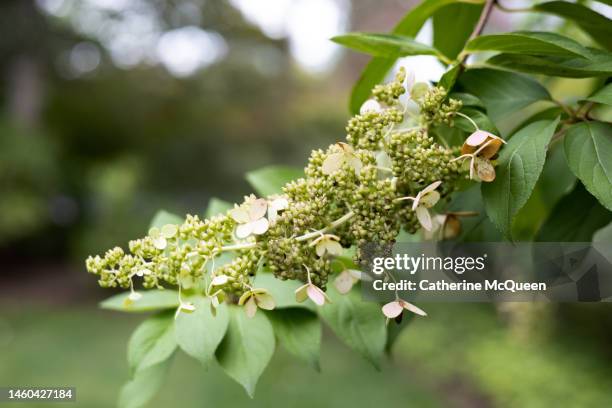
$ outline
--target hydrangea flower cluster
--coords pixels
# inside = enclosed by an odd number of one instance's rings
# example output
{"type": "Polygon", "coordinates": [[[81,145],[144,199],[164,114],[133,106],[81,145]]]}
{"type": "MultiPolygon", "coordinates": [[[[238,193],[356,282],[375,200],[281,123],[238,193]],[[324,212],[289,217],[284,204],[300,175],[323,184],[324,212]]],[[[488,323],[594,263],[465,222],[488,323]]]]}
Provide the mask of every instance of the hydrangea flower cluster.
{"type": "MultiPolygon", "coordinates": [[[[134,279],[142,279],[143,288],[179,287],[179,291],[196,288],[211,298],[213,307],[224,301],[244,306],[248,316],[253,316],[258,309],[274,309],[275,301],[264,289],[252,287],[254,275],[264,266],[280,279],[297,279],[305,283],[295,293],[298,302],[310,299],[319,306],[329,302],[325,290],[332,271],[332,262],[348,248],[356,247],[356,262],[360,260],[360,246],[369,242],[385,245],[393,244],[401,228],[413,234],[421,228],[430,233],[439,229],[446,238],[459,228],[458,214],[436,214],[434,207],[458,188],[459,182],[467,178],[490,182],[495,176],[493,159],[504,142],[496,136],[478,130],[467,139],[463,147],[448,148],[437,144],[429,134],[430,127],[443,123],[450,126],[462,103],[449,97],[444,88],[416,82],[401,68],[393,82],[373,89],[373,96],[348,123],[346,140],[312,152],[303,177],[286,184],[281,195],[266,197],[246,196],[243,202],[224,214],[204,220],[189,214],[183,224],[152,228],[146,237],[129,242],[129,254],[117,246],[101,256],[89,257],[86,262],[88,271],[98,276],[101,287],[119,287],[132,290],[128,301],[137,302],[140,296],[134,289],[134,279]],[[408,111],[407,104],[416,104],[420,113],[416,116],[408,111]],[[234,254],[223,264],[221,259],[226,254],[234,254]],[[470,158],[468,169],[460,162],[470,158]]],[[[346,269],[338,275],[335,285],[341,293],[347,293],[362,276],[358,271],[346,269]]],[[[382,311],[388,318],[396,318],[405,309],[424,315],[419,309],[399,299],[382,311]]],[[[177,313],[193,311],[193,305],[182,301],[177,313]]]]}

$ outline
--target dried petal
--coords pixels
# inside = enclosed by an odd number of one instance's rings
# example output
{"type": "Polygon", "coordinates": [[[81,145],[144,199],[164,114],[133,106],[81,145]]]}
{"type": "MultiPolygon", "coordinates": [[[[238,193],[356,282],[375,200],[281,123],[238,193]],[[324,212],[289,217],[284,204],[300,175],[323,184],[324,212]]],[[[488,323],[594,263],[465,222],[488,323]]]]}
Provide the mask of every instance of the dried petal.
{"type": "Polygon", "coordinates": [[[492,182],[496,177],[495,169],[489,160],[483,159],[477,157],[475,161],[475,165],[476,173],[479,179],[485,182],[492,182]]]}
{"type": "Polygon", "coordinates": [[[342,294],[346,294],[351,290],[355,283],[355,280],[348,270],[344,270],[346,271],[341,272],[338,276],[334,281],[334,285],[338,292],[342,294]]]}
{"type": "Polygon", "coordinates": [[[468,145],[473,147],[477,147],[483,144],[490,136],[495,136],[490,133],[482,130],[477,130],[471,134],[465,141],[464,143],[468,145]]]}
{"type": "Polygon", "coordinates": [[[496,137],[494,138],[489,138],[486,143],[487,144],[477,155],[483,158],[489,159],[496,155],[500,149],[503,143],[502,139],[496,137]]]}

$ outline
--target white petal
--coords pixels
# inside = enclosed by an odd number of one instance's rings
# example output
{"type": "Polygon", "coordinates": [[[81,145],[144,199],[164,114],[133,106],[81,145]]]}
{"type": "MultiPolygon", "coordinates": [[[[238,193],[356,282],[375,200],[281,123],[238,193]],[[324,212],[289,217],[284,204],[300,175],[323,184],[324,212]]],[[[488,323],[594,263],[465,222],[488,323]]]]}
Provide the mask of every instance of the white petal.
{"type": "Polygon", "coordinates": [[[310,299],[316,304],[319,306],[321,306],[325,304],[325,296],[323,291],[319,288],[311,284],[309,284],[307,288],[307,294],[310,299]]]}
{"type": "Polygon", "coordinates": [[[477,130],[471,134],[465,141],[467,145],[475,147],[480,145],[485,142],[485,141],[488,137],[493,136],[493,135],[488,132],[481,130],[477,130]]]}
{"type": "Polygon", "coordinates": [[[218,286],[223,285],[227,283],[229,279],[227,275],[218,275],[220,276],[215,276],[211,282],[211,286],[218,286]]]}
{"type": "Polygon", "coordinates": [[[401,306],[405,309],[410,311],[418,315],[423,316],[427,316],[426,312],[423,311],[423,310],[412,304],[404,301],[401,301],[401,306]]]}
{"type": "Polygon", "coordinates": [[[329,175],[335,172],[340,169],[344,161],[344,153],[332,153],[327,156],[322,165],[322,171],[324,175],[329,175]]]}
{"type": "Polygon", "coordinates": [[[326,240],[325,244],[325,248],[327,252],[331,255],[341,255],[343,251],[343,248],[339,242],[331,240],[326,240]]]}
{"type": "Polygon", "coordinates": [[[418,206],[416,210],[416,212],[417,218],[422,227],[429,231],[433,230],[432,229],[432,223],[431,216],[428,209],[422,206],[418,206]]]}
{"type": "Polygon", "coordinates": [[[170,238],[174,237],[177,233],[178,229],[177,225],[169,224],[165,225],[161,228],[161,235],[165,237],[166,238],[170,238]]]}
{"type": "Polygon", "coordinates": [[[420,204],[428,209],[436,205],[440,198],[440,194],[436,191],[431,191],[426,193],[421,197],[420,204]]]}
{"type": "Polygon", "coordinates": [[[341,273],[337,277],[334,282],[334,286],[335,286],[339,293],[344,294],[348,293],[354,285],[355,281],[351,275],[349,271],[346,270],[341,273]]]}
{"type": "Polygon", "coordinates": [[[262,198],[257,199],[250,203],[249,211],[249,215],[250,221],[255,221],[265,216],[267,210],[268,204],[266,200],[262,198]]]}
{"type": "Polygon", "coordinates": [[[235,207],[235,208],[231,210],[229,214],[232,219],[239,223],[246,223],[250,221],[249,217],[249,213],[242,207],[235,207]]]}
{"type": "Polygon", "coordinates": [[[320,240],[316,245],[316,252],[319,257],[321,257],[325,254],[326,248],[326,244],[324,240],[320,240]]]}
{"type": "Polygon", "coordinates": [[[415,71],[413,70],[408,70],[407,68],[406,83],[406,88],[409,94],[410,94],[411,91],[413,87],[416,82],[416,78],[415,71]]]}
{"type": "Polygon", "coordinates": [[[354,152],[354,150],[352,146],[346,143],[342,142],[338,142],[337,144],[342,150],[345,154],[353,154],[354,152]]]}
{"type": "Polygon", "coordinates": [[[154,246],[158,249],[161,250],[165,249],[167,245],[167,242],[165,238],[161,236],[160,237],[154,238],[153,241],[154,246]]]}
{"type": "Polygon", "coordinates": [[[437,181],[433,183],[424,188],[421,192],[423,194],[425,194],[434,190],[442,183],[441,181],[437,181]]]}
{"type": "Polygon", "coordinates": [[[286,209],[289,205],[288,199],[284,197],[280,197],[275,199],[269,204],[269,208],[273,208],[274,210],[279,211],[286,209]]]}
{"type": "Polygon", "coordinates": [[[353,155],[349,156],[348,161],[351,166],[354,170],[356,175],[359,175],[363,166],[361,160],[357,157],[353,155]]]}
{"type": "Polygon", "coordinates": [[[360,109],[360,114],[365,114],[369,112],[381,112],[382,110],[380,103],[373,99],[369,99],[363,103],[360,109]]]}
{"type": "Polygon", "coordinates": [[[255,301],[255,300],[254,296],[250,297],[248,301],[245,303],[244,308],[246,315],[250,318],[254,317],[257,311],[257,305],[255,301]]]}
{"type": "Polygon", "coordinates": [[[295,290],[296,302],[300,303],[304,302],[308,297],[307,290],[309,286],[309,284],[305,284],[295,290]]]}
{"type": "Polygon", "coordinates": [[[266,310],[273,310],[275,307],[275,303],[274,299],[270,294],[266,293],[260,293],[262,294],[257,294],[253,297],[255,297],[256,304],[257,304],[259,308],[266,310]]]}
{"type": "Polygon", "coordinates": [[[377,153],[376,158],[376,162],[377,166],[381,167],[388,168],[392,167],[392,161],[389,155],[384,151],[381,151],[377,153]]]}
{"type": "Polygon", "coordinates": [[[269,221],[265,218],[261,218],[257,220],[250,223],[252,227],[252,232],[257,235],[259,235],[263,234],[268,230],[269,226],[269,221]]]}
{"type": "Polygon", "coordinates": [[[347,271],[355,281],[358,281],[362,279],[364,275],[360,270],[350,269],[347,270],[347,271]]]}
{"type": "Polygon", "coordinates": [[[382,309],[383,314],[388,318],[394,318],[398,316],[402,313],[403,309],[403,308],[399,301],[395,301],[388,303],[383,306],[382,309]]]}
{"type": "Polygon", "coordinates": [[[413,211],[416,211],[417,207],[419,206],[422,194],[422,192],[419,192],[415,198],[413,199],[412,208],[413,211]]]}
{"type": "Polygon", "coordinates": [[[236,236],[241,239],[248,237],[253,231],[253,223],[249,222],[247,223],[238,225],[236,228],[236,236]]]}

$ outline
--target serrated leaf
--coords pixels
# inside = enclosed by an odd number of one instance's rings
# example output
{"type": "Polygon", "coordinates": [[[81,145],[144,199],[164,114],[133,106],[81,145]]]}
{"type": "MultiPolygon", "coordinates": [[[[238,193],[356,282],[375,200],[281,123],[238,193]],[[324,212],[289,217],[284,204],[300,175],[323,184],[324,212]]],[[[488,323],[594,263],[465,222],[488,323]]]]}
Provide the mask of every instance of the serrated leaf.
{"type": "Polygon", "coordinates": [[[593,102],[604,104],[612,106],[612,83],[610,83],[600,89],[586,99],[587,100],[593,102]]]}
{"type": "Polygon", "coordinates": [[[539,230],[536,240],[542,242],[590,242],[597,231],[612,222],[612,212],[607,210],[590,194],[589,194],[581,183],[577,183],[574,189],[560,200],[554,207],[546,220],[539,230]]]}
{"type": "Polygon", "coordinates": [[[322,331],[320,322],[317,315],[305,309],[291,308],[287,309],[280,309],[267,313],[280,344],[290,353],[302,360],[310,364],[317,370],[319,370],[319,359],[322,331]]]}
{"type": "Polygon", "coordinates": [[[164,210],[159,210],[155,215],[150,223],[149,228],[157,227],[158,228],[168,224],[176,224],[174,225],[183,224],[184,218],[164,210]]]}
{"type": "Polygon", "coordinates": [[[119,396],[118,408],[137,408],[144,407],[155,395],[163,383],[172,360],[169,358],[161,363],[151,366],[134,374],[134,375],[121,389],[119,396]]]}
{"type": "Polygon", "coordinates": [[[602,51],[594,49],[588,49],[589,53],[589,58],[576,57],[576,58],[555,57],[509,54],[499,54],[487,60],[487,64],[494,65],[508,70],[515,71],[553,76],[575,78],[583,78],[603,76],[608,76],[612,74],[612,54],[602,51]]]}
{"type": "Polygon", "coordinates": [[[552,2],[541,3],[534,6],[533,10],[552,14],[573,21],[583,30],[602,46],[608,49],[612,49],[612,20],[583,5],[564,1],[550,1],[552,2]]]}
{"type": "Polygon", "coordinates": [[[253,318],[248,318],[241,307],[229,306],[230,320],[226,335],[216,352],[216,358],[223,370],[233,379],[243,386],[249,395],[253,397],[257,382],[274,353],[275,345],[274,331],[265,313],[256,313],[253,318]]]}
{"type": "Polygon", "coordinates": [[[282,187],[290,181],[303,177],[303,170],[287,166],[267,166],[247,173],[246,178],[249,183],[258,194],[262,196],[266,196],[276,194],[280,194],[282,191],[282,187]]]}
{"type": "Polygon", "coordinates": [[[147,368],[163,362],[171,356],[177,347],[174,330],[174,320],[172,312],[162,312],[148,318],[139,325],[131,337],[128,344],[128,363],[133,373],[136,373],[147,368]]]}
{"type": "Polygon", "coordinates": [[[303,285],[303,283],[295,280],[283,280],[275,278],[273,274],[261,271],[256,274],[253,285],[254,288],[261,288],[266,289],[275,300],[276,309],[289,308],[303,308],[315,311],[317,307],[311,302],[309,301],[298,303],[295,298],[295,290],[303,285]]]}
{"type": "Polygon", "coordinates": [[[319,313],[324,320],[338,337],[352,349],[364,357],[378,369],[383,355],[387,338],[385,319],[379,304],[362,300],[358,290],[354,289],[346,295],[339,294],[334,287],[329,287],[327,293],[333,302],[319,309],[319,313]]]}
{"type": "Polygon", "coordinates": [[[474,28],[478,20],[482,10],[482,4],[455,3],[442,7],[433,14],[433,44],[436,48],[450,59],[455,59],[464,47],[474,28]]]}
{"type": "Polygon", "coordinates": [[[612,125],[601,122],[583,122],[571,126],[566,132],[564,144],[567,161],[570,168],[573,172],[582,182],[588,191],[596,197],[602,205],[612,211],[612,125]]]}
{"type": "Polygon", "coordinates": [[[232,204],[224,200],[214,197],[210,199],[210,200],[205,213],[205,217],[208,218],[221,214],[225,214],[228,210],[232,208],[232,204]]]}
{"type": "Polygon", "coordinates": [[[493,51],[498,51],[511,54],[522,54],[567,57],[587,57],[588,53],[582,45],[571,39],[554,33],[546,32],[539,32],[520,31],[515,32],[480,36],[470,41],[466,47],[466,52],[493,51]]]}
{"type": "MultiPolygon", "coordinates": [[[[355,84],[352,91],[349,106],[350,110],[353,114],[357,114],[362,104],[369,98],[371,91],[374,86],[382,81],[389,70],[395,64],[396,58],[388,58],[374,57],[368,64],[355,84]]],[[[394,28],[391,34],[395,34],[414,38],[431,15],[441,7],[456,2],[456,0],[424,0],[407,13],[394,28]]],[[[462,2],[480,4],[484,1],[480,1],[467,0],[462,2]]]]}
{"type": "Polygon", "coordinates": [[[355,32],[333,37],[331,40],[339,44],[357,51],[365,53],[373,56],[386,57],[398,57],[416,55],[442,55],[439,51],[434,48],[416,41],[409,37],[391,34],[367,33],[361,33],[355,32]]]}
{"type": "Polygon", "coordinates": [[[211,303],[209,299],[200,296],[189,298],[196,308],[192,313],[180,313],[176,319],[175,326],[176,340],[181,349],[191,356],[195,358],[206,366],[212,361],[216,350],[225,335],[229,322],[229,315],[227,305],[221,303],[216,310],[216,316],[213,316],[211,310],[211,303]]]}
{"type": "Polygon", "coordinates": [[[485,104],[488,114],[495,122],[511,113],[526,107],[540,100],[550,100],[551,96],[546,89],[536,81],[523,75],[492,69],[472,69],[465,72],[459,80],[460,85],[468,92],[475,95],[485,104]]]}
{"type": "Polygon", "coordinates": [[[179,305],[178,294],[175,290],[164,289],[166,290],[154,290],[138,291],[142,296],[139,300],[131,302],[126,302],[130,293],[126,292],[115,295],[101,302],[99,306],[104,309],[127,312],[146,312],[165,309],[175,308],[179,305]]]}
{"type": "Polygon", "coordinates": [[[507,237],[511,238],[511,229],[514,218],[518,212],[525,204],[530,196],[543,168],[548,145],[559,121],[558,119],[552,121],[537,121],[518,131],[501,150],[496,171],[496,177],[494,181],[489,183],[482,183],[482,192],[487,214],[500,231],[507,237]]]}

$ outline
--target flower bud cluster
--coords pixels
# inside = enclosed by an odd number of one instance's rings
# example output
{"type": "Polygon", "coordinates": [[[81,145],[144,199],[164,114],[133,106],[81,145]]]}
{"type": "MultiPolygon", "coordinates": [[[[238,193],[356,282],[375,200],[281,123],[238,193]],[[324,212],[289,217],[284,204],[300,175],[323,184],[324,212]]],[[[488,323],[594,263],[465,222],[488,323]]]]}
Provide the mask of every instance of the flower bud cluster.
{"type": "Polygon", "coordinates": [[[462,102],[452,98],[447,98],[447,92],[444,87],[436,86],[437,87],[432,87],[420,98],[417,101],[420,107],[421,119],[424,125],[434,125],[445,124],[449,126],[453,126],[453,121],[455,114],[462,108],[462,102]]]}

